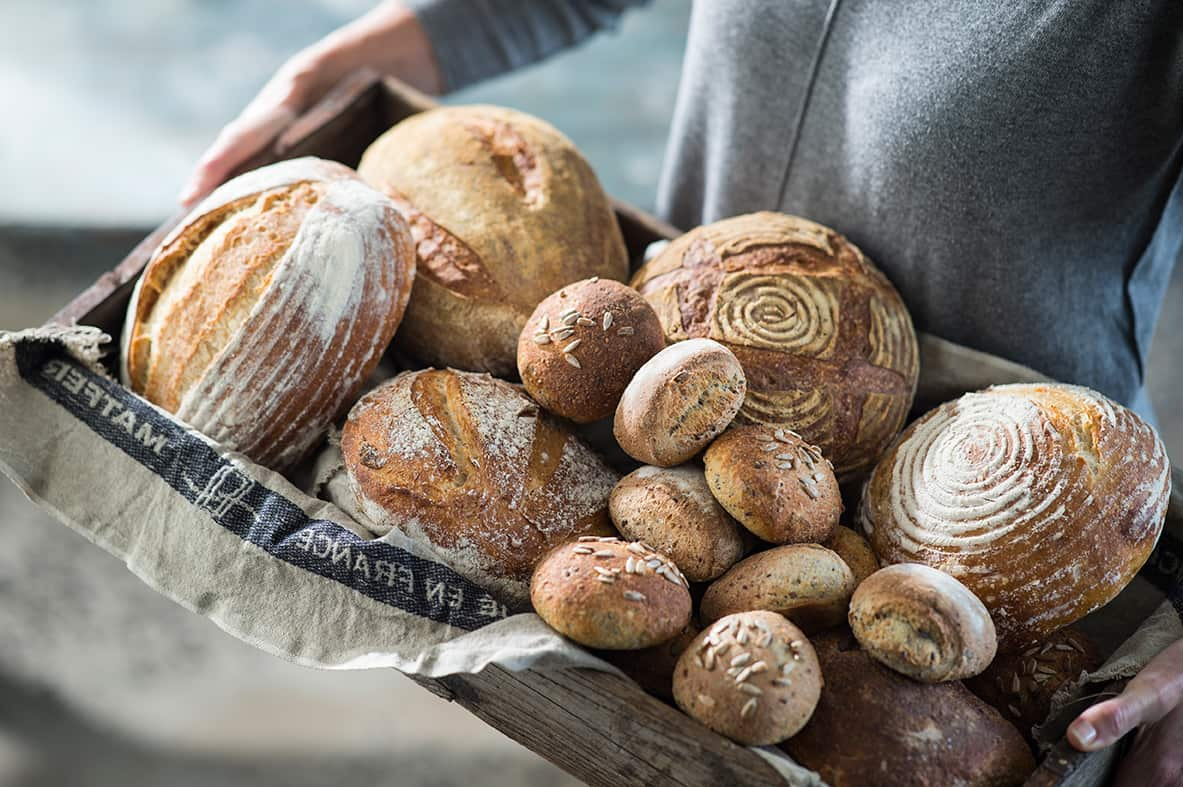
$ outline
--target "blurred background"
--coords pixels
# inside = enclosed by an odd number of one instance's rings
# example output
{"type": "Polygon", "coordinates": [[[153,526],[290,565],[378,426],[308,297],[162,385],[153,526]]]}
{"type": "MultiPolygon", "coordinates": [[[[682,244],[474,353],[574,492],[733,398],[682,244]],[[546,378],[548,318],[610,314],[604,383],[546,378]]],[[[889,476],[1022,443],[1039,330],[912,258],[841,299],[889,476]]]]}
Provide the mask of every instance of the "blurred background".
{"type": "MultiPolygon", "coordinates": [[[[0,481],[0,745],[0,785],[468,785],[558,785],[576,782],[462,711],[429,694],[392,670],[329,674],[297,667],[253,650],[147,589],[120,564],[38,511],[7,481],[0,481]]],[[[8,107],[0,140],[0,331],[37,325],[111,266],[174,208],[176,194],[197,155],[288,55],[370,7],[370,0],[320,0],[296,5],[275,0],[3,0],[0,4],[0,91],[8,107]]],[[[538,114],[564,130],[587,154],[610,193],[651,210],[680,66],[690,0],[655,0],[649,9],[627,15],[617,31],[524,72],[449,97],[448,102],[497,102],[538,114]]],[[[1168,450],[1183,462],[1183,370],[1183,268],[1176,271],[1155,341],[1148,376],[1168,450]]]]}

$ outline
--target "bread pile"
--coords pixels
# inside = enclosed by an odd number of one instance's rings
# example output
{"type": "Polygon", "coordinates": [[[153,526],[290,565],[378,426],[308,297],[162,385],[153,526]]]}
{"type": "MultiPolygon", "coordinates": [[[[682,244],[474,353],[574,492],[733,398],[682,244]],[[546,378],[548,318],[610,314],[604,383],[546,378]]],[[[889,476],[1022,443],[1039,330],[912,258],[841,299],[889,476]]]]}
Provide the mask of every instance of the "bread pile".
{"type": "Polygon", "coordinates": [[[390,342],[423,364],[377,384],[348,410],[339,439],[350,491],[376,537],[397,529],[516,609],[532,609],[563,636],[597,650],[698,721],[742,744],[780,744],[832,784],[1010,784],[1034,766],[1020,730],[1045,714],[1051,691],[1089,662],[1087,647],[1058,631],[1118,593],[1150,554],[1162,525],[1169,485],[1166,452],[1152,429],[1127,410],[1087,389],[1059,385],[995,387],[941,406],[899,434],[917,382],[917,340],[899,294],[858,248],[832,230],[796,217],[761,212],[700,227],[675,240],[625,286],[626,252],[608,201],[586,162],[563,135],[535,118],[491,107],[456,107],[423,113],[395,126],[368,149],[358,172],[306,158],[264,168],[226,183],[188,216],[158,249],[135,290],[124,336],[124,377],[133,389],[235,450],[284,470],[304,456],[355,397],[390,342]],[[612,467],[579,437],[575,425],[606,421],[631,465],[612,467]],[[843,523],[842,483],[871,470],[853,527],[843,523]]]}

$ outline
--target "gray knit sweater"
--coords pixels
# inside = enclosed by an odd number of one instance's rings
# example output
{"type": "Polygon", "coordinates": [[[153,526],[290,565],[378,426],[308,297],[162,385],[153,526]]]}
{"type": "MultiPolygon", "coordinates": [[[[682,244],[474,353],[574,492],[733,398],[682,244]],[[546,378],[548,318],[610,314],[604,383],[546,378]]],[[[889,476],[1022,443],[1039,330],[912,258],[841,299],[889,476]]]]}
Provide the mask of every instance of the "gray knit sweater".
{"type": "MultiPolygon", "coordinates": [[[[660,214],[682,228],[758,209],[781,209],[835,227],[864,249],[900,290],[919,329],[1029,365],[1055,378],[1091,386],[1148,414],[1142,379],[1146,353],[1171,270],[1183,244],[1183,3],[1175,0],[701,0],[694,5],[685,61],[658,200],[660,214]]],[[[536,60],[609,26],[634,0],[416,0],[412,3],[435,48],[448,88],[453,89],[536,60]]]]}

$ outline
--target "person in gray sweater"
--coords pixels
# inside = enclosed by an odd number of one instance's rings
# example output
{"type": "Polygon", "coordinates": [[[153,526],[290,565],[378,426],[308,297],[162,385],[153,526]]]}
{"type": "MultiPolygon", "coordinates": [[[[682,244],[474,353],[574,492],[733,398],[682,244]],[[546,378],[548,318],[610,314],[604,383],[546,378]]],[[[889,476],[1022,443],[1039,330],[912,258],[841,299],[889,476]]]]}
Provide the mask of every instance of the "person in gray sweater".
{"type": "MultiPolygon", "coordinates": [[[[1054,378],[1095,388],[1154,420],[1143,382],[1147,351],[1172,268],[1183,245],[1183,4],[1175,0],[983,0],[951,2],[932,0],[700,0],[694,6],[658,199],[659,214],[682,229],[753,210],[782,210],[835,227],[867,252],[898,288],[920,330],[1028,365],[1054,378]]],[[[368,65],[434,94],[451,91],[544,58],[615,24],[621,13],[645,0],[407,0],[387,3],[293,57],[219,137],[198,164],[181,200],[190,205],[349,71],[368,65]]],[[[1080,749],[1099,749],[1141,726],[1119,784],[1181,784],[1183,728],[1183,643],[1175,643],[1138,675],[1122,695],[1085,711],[1070,727],[1070,740],[1080,749]]]]}

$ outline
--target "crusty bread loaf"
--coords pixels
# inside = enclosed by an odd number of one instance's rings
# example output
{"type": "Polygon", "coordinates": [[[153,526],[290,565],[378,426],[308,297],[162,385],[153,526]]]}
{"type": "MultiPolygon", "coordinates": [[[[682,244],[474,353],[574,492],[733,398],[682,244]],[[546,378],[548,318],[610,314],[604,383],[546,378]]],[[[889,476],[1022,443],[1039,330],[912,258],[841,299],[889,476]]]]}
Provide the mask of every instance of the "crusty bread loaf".
{"type": "Polygon", "coordinates": [[[940,406],[911,425],[875,470],[865,490],[860,511],[862,526],[882,562],[920,562],[942,570],[961,580],[990,610],[1004,649],[1022,648],[1108,602],[1126,585],[1152,552],[1164,520],[1170,483],[1165,449],[1152,428],[1129,410],[1088,389],[1071,385],[997,385],[940,406]]]}
{"type": "Polygon", "coordinates": [[[364,153],[358,170],[367,181],[390,196],[408,218],[418,251],[418,272],[414,292],[395,344],[430,364],[490,372],[502,377],[514,373],[518,338],[526,320],[540,300],[570,282],[594,276],[624,280],[628,270],[627,252],[611,206],[593,171],[572,142],[547,123],[523,113],[490,106],[458,106],[433,109],[405,119],[377,139],[364,153]]]}
{"type": "Polygon", "coordinates": [[[1077,680],[1083,672],[1095,670],[1101,666],[1102,660],[1095,644],[1081,632],[1069,627],[1053,633],[1045,640],[1020,651],[999,655],[983,673],[965,682],[968,688],[1015,724],[1024,735],[1031,739],[1032,726],[1045,723],[1051,710],[1053,696],[1067,682],[1077,680]]]}
{"type": "Polygon", "coordinates": [[[836,553],[850,569],[853,574],[856,588],[867,578],[879,570],[880,566],[876,557],[868,542],[858,533],[848,527],[840,526],[835,531],[834,535],[822,545],[836,553]]]}
{"type": "Polygon", "coordinates": [[[550,411],[578,423],[587,423],[612,416],[623,392],[639,368],[665,346],[661,325],[651,307],[635,290],[619,282],[597,278],[575,282],[546,297],[534,310],[520,336],[517,348],[517,368],[529,395],[550,411]]]}
{"type": "Polygon", "coordinates": [[[613,430],[620,447],[636,460],[648,464],[666,467],[677,465],[689,460],[727,428],[744,400],[746,386],[743,371],[734,355],[724,346],[711,340],[702,339],[680,342],[659,352],[641,367],[626,388],[616,409],[613,430]]]}
{"type": "Polygon", "coordinates": [[[810,718],[822,689],[823,679],[813,648],[800,630],[782,616],[765,610],[729,615],[699,635],[679,659],[674,676],[673,687],[675,701],[682,710],[708,727],[737,742],[749,745],[767,745],[782,741],[798,732],[810,718]]]}
{"type": "Polygon", "coordinates": [[[820,543],[830,538],[838,527],[842,506],[840,489],[830,464],[817,449],[786,428],[756,424],[732,427],[710,445],[703,457],[706,479],[713,495],[733,517],[759,538],[770,543],[820,543]]]}
{"type": "Polygon", "coordinates": [[[891,671],[860,650],[849,632],[837,630],[816,636],[812,641],[825,679],[819,703],[809,723],[782,747],[799,763],[818,772],[830,787],[950,787],[1018,787],[1036,766],[1031,753],[1016,729],[995,711],[968,691],[960,682],[921,684],[891,671]]]}
{"type": "Polygon", "coordinates": [[[782,614],[809,634],[843,622],[846,618],[847,606],[854,589],[854,576],[837,554],[817,544],[798,544],[777,547],[751,556],[741,561],[709,586],[701,601],[701,618],[704,625],[727,615],[748,610],[767,610],[782,614]]]}
{"type": "Polygon", "coordinates": [[[900,673],[920,681],[931,683],[967,678],[980,673],[991,663],[997,651],[997,637],[994,625],[984,605],[962,583],[945,573],[921,564],[896,564],[881,569],[858,586],[851,599],[848,618],[852,632],[866,651],[877,660],[900,673]]]}
{"type": "Polygon", "coordinates": [[[349,413],[340,441],[349,482],[370,527],[380,534],[395,528],[432,547],[451,568],[500,595],[509,604],[524,604],[533,567],[554,546],[582,535],[614,534],[607,513],[608,496],[618,477],[584,443],[512,384],[482,374],[433,369],[400,374],[362,397],[349,413]]]}
{"type": "Polygon", "coordinates": [[[694,466],[663,468],[646,465],[624,477],[613,490],[609,502],[609,513],[618,531],[627,539],[645,541],[670,558],[692,582],[715,580],[743,556],[744,542],[737,524],[711,495],[701,469],[694,466]]]}
{"type": "Polygon", "coordinates": [[[379,360],[399,324],[413,282],[414,252],[407,226],[388,199],[364,184],[351,169],[336,163],[306,157],[264,167],[227,182],[202,201],[169,234],[153,254],[132,295],[123,336],[122,373],[125,385],[224,445],[268,466],[283,470],[304,455],[357,392],[379,360]]]}
{"type": "Polygon", "coordinates": [[[531,581],[530,596],[534,609],[545,622],[561,634],[588,647],[611,650],[632,650],[648,648],[670,640],[690,623],[692,603],[686,580],[671,561],[645,544],[588,536],[555,548],[538,564],[531,581]]]}
{"type": "Polygon", "coordinates": [[[700,227],[678,238],[636,273],[631,283],[654,305],[670,341],[696,337],[714,338],[732,348],[747,374],[749,390],[739,420],[788,426],[810,443],[820,447],[841,478],[869,469],[902,426],[910,405],[918,375],[917,344],[910,318],[896,290],[859,249],[833,230],[797,217],[765,212],[735,217],[700,227]]]}
{"type": "Polygon", "coordinates": [[[672,682],[677,661],[698,635],[700,630],[693,620],[678,635],[666,641],[644,649],[624,651],[614,650],[606,650],[599,653],[603,658],[619,668],[627,675],[636,681],[646,692],[668,700],[673,700],[672,682]]]}

